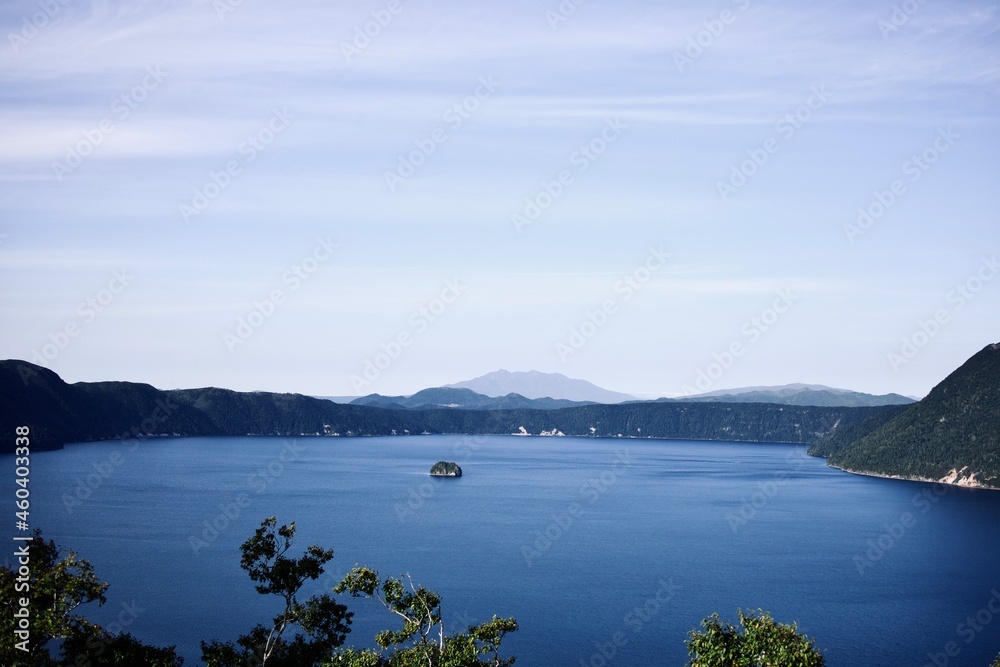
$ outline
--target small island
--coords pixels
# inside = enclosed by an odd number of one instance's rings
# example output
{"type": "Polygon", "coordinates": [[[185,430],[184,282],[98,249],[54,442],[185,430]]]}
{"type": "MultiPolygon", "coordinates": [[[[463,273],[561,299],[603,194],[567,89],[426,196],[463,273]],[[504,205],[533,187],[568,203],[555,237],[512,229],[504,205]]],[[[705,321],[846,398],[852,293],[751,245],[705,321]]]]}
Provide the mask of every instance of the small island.
{"type": "Polygon", "coordinates": [[[452,462],[439,461],[433,465],[430,471],[430,476],[445,477],[462,477],[462,470],[456,463],[452,462]]]}

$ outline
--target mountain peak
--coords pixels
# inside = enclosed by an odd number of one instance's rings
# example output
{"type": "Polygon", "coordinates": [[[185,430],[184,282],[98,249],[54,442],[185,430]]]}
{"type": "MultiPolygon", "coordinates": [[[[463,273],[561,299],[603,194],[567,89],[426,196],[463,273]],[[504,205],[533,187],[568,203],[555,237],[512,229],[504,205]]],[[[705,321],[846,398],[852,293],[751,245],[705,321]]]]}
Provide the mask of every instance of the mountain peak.
{"type": "Polygon", "coordinates": [[[584,380],[570,378],[560,373],[547,373],[533,370],[527,371],[509,371],[502,369],[465,381],[444,386],[448,388],[460,388],[469,389],[489,397],[501,397],[514,393],[530,399],[550,398],[586,402],[609,403],[618,403],[635,400],[634,396],[605,389],[584,380]]]}

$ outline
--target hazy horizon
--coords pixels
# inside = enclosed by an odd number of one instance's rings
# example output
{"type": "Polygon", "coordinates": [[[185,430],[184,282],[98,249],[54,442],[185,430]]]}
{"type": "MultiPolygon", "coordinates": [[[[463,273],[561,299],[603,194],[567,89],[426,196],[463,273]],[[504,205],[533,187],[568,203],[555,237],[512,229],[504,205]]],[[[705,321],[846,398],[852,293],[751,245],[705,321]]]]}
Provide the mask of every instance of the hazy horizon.
{"type": "Polygon", "coordinates": [[[321,395],[401,394],[469,379],[501,368],[555,372],[644,398],[758,385],[814,383],[869,393],[921,396],[998,336],[996,157],[1000,152],[1000,13],[997,1],[840,3],[817,7],[784,1],[724,0],[714,4],[547,2],[411,4],[405,0],[284,5],[233,0],[155,0],[135,6],[13,0],[0,8],[0,118],[5,129],[0,160],[0,358],[24,359],[49,367],[68,381],[129,380],[165,388],[208,386],[321,395]]]}
{"type": "MultiPolygon", "coordinates": [[[[707,395],[722,395],[728,391],[766,389],[800,385],[812,389],[826,389],[838,391],[858,391],[843,387],[832,387],[818,383],[788,383],[781,385],[751,385],[735,387],[719,387],[703,393],[707,395]]],[[[673,394],[644,394],[613,387],[599,386],[582,377],[569,377],[570,380],[587,382],[601,389],[630,395],[639,400],[654,400],[658,398],[679,398],[702,395],[702,391],[692,394],[679,393],[673,394]]],[[[368,394],[310,394],[306,392],[296,391],[281,392],[261,387],[254,389],[236,389],[215,384],[207,386],[238,391],[303,394],[321,398],[352,400],[368,394]]],[[[445,388],[482,377],[479,376],[450,381],[440,385],[416,387],[396,394],[385,394],[381,392],[370,392],[389,396],[410,396],[424,389],[445,388]]],[[[140,379],[105,378],[98,380],[89,379],[69,380],[62,378],[66,382],[122,381],[135,382],[145,382],[140,379]]],[[[193,385],[164,386],[154,385],[159,390],[173,390],[199,388],[193,385]]],[[[498,369],[492,372],[543,372],[531,369],[510,371],[506,369],[498,369]]],[[[904,395],[919,401],[924,396],[904,395]]]]}

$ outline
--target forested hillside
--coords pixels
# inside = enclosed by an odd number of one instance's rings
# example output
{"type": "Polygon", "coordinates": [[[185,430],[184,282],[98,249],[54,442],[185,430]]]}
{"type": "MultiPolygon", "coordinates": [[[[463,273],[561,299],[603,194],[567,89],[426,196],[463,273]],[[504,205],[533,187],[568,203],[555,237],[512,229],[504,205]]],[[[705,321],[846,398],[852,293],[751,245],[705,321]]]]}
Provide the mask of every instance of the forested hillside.
{"type": "Polygon", "coordinates": [[[809,452],[815,455],[828,456],[830,464],[850,471],[955,482],[1000,487],[1000,344],[992,344],[980,351],[933,389],[926,398],[915,404],[882,412],[865,421],[841,429],[816,443],[809,452]]]}
{"type": "MultiPolygon", "coordinates": [[[[57,448],[70,442],[150,436],[278,435],[398,435],[428,433],[563,435],[605,437],[643,437],[680,439],[809,443],[837,428],[877,414],[885,408],[805,407],[763,404],[666,403],[598,404],[550,410],[387,409],[356,405],[345,405],[295,394],[245,393],[213,388],[162,391],[145,384],[118,382],[65,384],[55,373],[23,361],[0,361],[0,397],[4,407],[0,415],[0,433],[12,433],[15,426],[29,425],[35,449],[57,448]]],[[[2,440],[3,452],[13,449],[13,437],[2,440]]]]}

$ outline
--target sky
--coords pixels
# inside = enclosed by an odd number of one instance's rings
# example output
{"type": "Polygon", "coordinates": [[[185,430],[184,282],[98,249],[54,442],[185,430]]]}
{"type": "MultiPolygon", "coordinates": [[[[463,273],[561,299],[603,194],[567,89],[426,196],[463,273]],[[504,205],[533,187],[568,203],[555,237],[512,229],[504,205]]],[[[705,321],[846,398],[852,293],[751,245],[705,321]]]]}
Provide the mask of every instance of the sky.
{"type": "Polygon", "coordinates": [[[759,0],[660,3],[588,0],[481,2],[191,0],[112,2],[6,1],[0,8],[0,354],[50,367],[68,381],[129,380],[166,388],[213,386],[322,395],[407,394],[501,369],[555,372],[640,396],[670,396],[742,386],[801,382],[920,397],[978,350],[1000,339],[997,201],[1000,91],[999,3],[981,0],[805,3],[759,0]]]}

